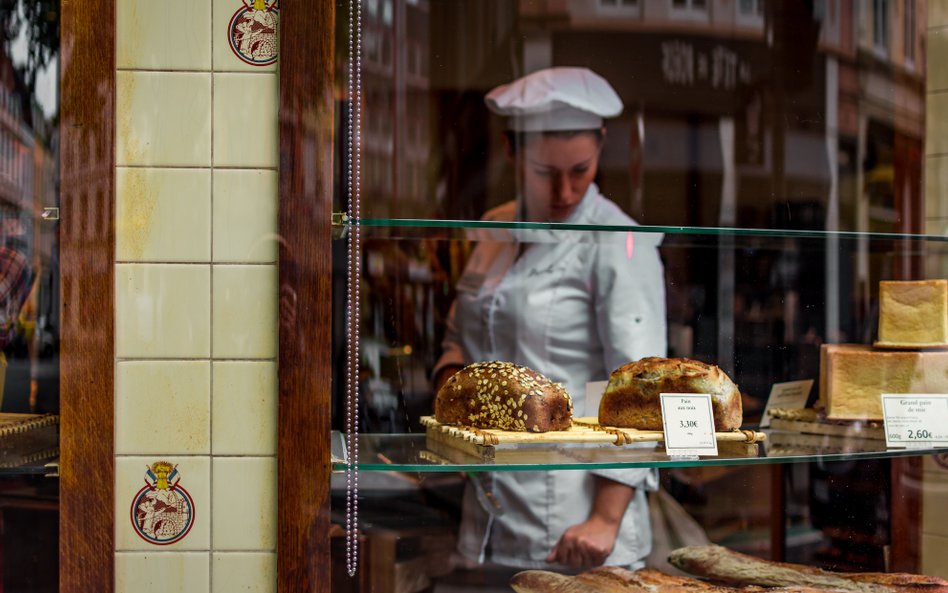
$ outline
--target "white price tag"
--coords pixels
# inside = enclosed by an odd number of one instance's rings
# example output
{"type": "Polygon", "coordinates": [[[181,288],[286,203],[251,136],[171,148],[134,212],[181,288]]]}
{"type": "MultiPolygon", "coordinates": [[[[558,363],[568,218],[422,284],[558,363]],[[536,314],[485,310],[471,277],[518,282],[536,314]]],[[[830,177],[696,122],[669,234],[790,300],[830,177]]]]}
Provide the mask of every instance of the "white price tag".
{"type": "Polygon", "coordinates": [[[948,446],[948,394],[881,394],[887,447],[914,448],[920,444],[931,446],[948,446]]]}
{"type": "Polygon", "coordinates": [[[765,428],[770,426],[771,422],[770,410],[775,409],[795,409],[805,407],[807,401],[814,382],[813,380],[800,380],[790,382],[776,383],[773,385],[760,423],[760,427],[765,428]]]}
{"type": "Polygon", "coordinates": [[[663,419],[666,452],[671,456],[695,456],[699,455],[718,456],[718,449],[715,434],[711,396],[707,394],[683,393],[661,393],[660,397],[663,419]]]}
{"type": "Polygon", "coordinates": [[[597,415],[602,397],[609,381],[597,381],[595,382],[588,382],[585,387],[585,399],[584,410],[574,411],[574,414],[585,416],[593,416],[597,415]]]}

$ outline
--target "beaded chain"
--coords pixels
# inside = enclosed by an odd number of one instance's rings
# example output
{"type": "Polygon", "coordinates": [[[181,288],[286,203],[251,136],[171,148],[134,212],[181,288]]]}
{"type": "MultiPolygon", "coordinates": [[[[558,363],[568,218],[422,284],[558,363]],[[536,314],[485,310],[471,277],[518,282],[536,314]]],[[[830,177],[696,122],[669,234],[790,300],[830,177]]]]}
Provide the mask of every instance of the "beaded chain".
{"type": "Polygon", "coordinates": [[[348,132],[348,159],[347,174],[349,195],[347,208],[348,224],[347,324],[346,427],[347,463],[346,472],[346,564],[348,575],[352,577],[356,575],[358,564],[358,459],[359,453],[358,434],[359,430],[360,310],[361,257],[360,250],[361,182],[361,136],[362,94],[361,62],[362,48],[362,13],[361,0],[349,0],[349,50],[348,79],[349,105],[348,132]]]}

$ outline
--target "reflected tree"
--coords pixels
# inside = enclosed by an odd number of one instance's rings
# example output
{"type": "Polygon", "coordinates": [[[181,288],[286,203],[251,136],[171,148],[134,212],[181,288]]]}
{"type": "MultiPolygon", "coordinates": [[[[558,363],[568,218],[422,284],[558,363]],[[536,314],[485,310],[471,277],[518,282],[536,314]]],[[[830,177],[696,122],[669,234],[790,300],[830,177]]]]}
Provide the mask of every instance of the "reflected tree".
{"type": "Polygon", "coordinates": [[[59,0],[0,0],[0,32],[5,52],[10,56],[10,46],[22,31],[30,42],[26,44],[26,62],[17,66],[22,78],[31,93],[35,88],[37,73],[47,67],[52,59],[59,52],[59,0]]]}

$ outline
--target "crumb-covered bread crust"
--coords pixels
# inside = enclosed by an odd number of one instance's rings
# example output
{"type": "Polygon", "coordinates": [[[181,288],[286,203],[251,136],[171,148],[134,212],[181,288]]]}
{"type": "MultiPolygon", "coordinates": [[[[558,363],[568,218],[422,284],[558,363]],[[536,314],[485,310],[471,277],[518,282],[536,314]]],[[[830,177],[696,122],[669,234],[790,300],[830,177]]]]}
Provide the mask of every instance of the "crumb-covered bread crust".
{"type": "Polygon", "coordinates": [[[572,414],[572,400],[565,388],[531,369],[507,362],[491,361],[471,364],[454,374],[440,389],[435,400],[435,419],[444,424],[529,432],[545,432],[555,430],[564,430],[570,427],[572,414]]]}
{"type": "Polygon", "coordinates": [[[623,365],[612,373],[600,403],[598,420],[601,425],[646,430],[663,430],[660,397],[660,393],[706,393],[711,395],[715,427],[718,432],[739,429],[742,423],[742,404],[739,389],[719,367],[690,359],[650,357],[623,365]]]}

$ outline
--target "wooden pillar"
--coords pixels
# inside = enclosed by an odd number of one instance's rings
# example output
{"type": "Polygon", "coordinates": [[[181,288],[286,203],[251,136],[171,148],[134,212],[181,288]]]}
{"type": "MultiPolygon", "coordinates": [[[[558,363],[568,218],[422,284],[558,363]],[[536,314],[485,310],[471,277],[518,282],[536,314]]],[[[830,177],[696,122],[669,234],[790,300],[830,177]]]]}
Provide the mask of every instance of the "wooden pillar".
{"type": "Polygon", "coordinates": [[[279,102],[280,153],[279,168],[279,230],[281,237],[279,272],[280,296],[279,354],[278,487],[278,592],[283,593],[330,592],[330,534],[331,307],[331,225],[335,99],[334,95],[335,1],[305,0],[281,3],[280,25],[279,102]]]}
{"type": "Polygon", "coordinates": [[[63,0],[61,6],[61,99],[60,110],[61,220],[60,224],[62,325],[60,356],[61,457],[60,462],[60,591],[64,593],[110,592],[114,590],[114,453],[113,441],[114,373],[114,214],[115,6],[113,0],[63,0]]]}

